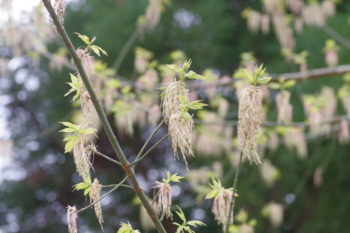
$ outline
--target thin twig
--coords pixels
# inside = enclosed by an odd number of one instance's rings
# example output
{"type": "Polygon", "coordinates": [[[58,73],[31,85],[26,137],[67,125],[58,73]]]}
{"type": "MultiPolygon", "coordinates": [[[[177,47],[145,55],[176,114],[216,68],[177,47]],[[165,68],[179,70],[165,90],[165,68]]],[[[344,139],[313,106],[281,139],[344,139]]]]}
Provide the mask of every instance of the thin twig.
{"type": "Polygon", "coordinates": [[[163,118],[162,120],[158,125],[153,131],[146,141],[137,155],[135,160],[138,160],[142,155],[146,148],[150,142],[151,140],[155,135],[158,131],[163,125],[165,121],[163,118]]]}
{"type": "Polygon", "coordinates": [[[237,166],[236,165],[236,170],[234,178],[233,187],[232,185],[233,191],[232,198],[230,203],[229,212],[226,220],[225,233],[229,233],[230,220],[232,216],[232,219],[234,219],[234,208],[236,195],[236,191],[237,187],[239,174],[241,162],[243,154],[241,150],[239,157],[239,160],[237,166]]]}
{"type": "MultiPolygon", "coordinates": [[[[279,127],[277,126],[293,127],[306,128],[311,126],[313,124],[310,122],[295,122],[285,123],[269,121],[266,121],[262,123],[263,128],[264,127],[279,127]]],[[[199,120],[195,120],[194,123],[196,125],[218,125],[231,126],[235,126],[239,123],[238,122],[237,120],[226,120],[211,122],[204,122],[199,120]]],[[[320,122],[319,125],[330,124],[338,123],[342,120],[347,120],[349,121],[350,119],[348,115],[341,115],[337,116],[334,116],[334,117],[320,122]]]]}
{"type": "Polygon", "coordinates": [[[336,31],[328,25],[324,25],[322,28],[324,32],[325,32],[332,37],[340,44],[345,47],[345,48],[350,49],[350,41],[348,40],[343,36],[336,31]]]}
{"type": "MultiPolygon", "coordinates": [[[[117,185],[119,184],[111,184],[109,185],[101,185],[103,189],[104,188],[112,188],[116,186],[117,185]]],[[[133,187],[129,185],[126,185],[122,184],[121,186],[120,184],[120,187],[124,187],[129,189],[133,189],[133,187]]]]}
{"type": "Polygon", "coordinates": [[[111,162],[112,162],[120,166],[122,166],[122,164],[116,160],[111,158],[111,157],[108,156],[96,150],[92,150],[93,152],[94,153],[110,161],[111,162]]]}
{"type": "Polygon", "coordinates": [[[116,137],[108,121],[105,113],[99,101],[90,81],[84,68],[81,60],[77,54],[73,45],[65,29],[58,18],[51,4],[51,0],[42,0],[51,17],[52,20],[56,27],[58,33],[61,37],[69,52],[76,66],[82,80],[90,96],[92,102],[107,136],[112,146],[112,147],[120,162],[124,171],[129,178],[134,188],[135,193],[137,194],[141,202],[145,208],[153,222],[156,228],[159,233],[167,233],[160,221],[155,210],[148,200],[146,196],[141,188],[134,171],[129,162],[126,158],[116,137]]]}
{"type": "Polygon", "coordinates": [[[166,139],[167,139],[168,135],[169,136],[168,132],[167,134],[163,136],[160,140],[147,150],[142,156],[137,159],[135,159],[135,161],[130,164],[133,166],[135,165],[142,160],[154,149],[166,139]]]}
{"type": "Polygon", "coordinates": [[[86,210],[92,206],[97,203],[105,197],[107,196],[116,190],[126,181],[128,177],[126,176],[122,181],[115,185],[114,184],[114,188],[113,188],[103,195],[98,199],[85,207],[82,208],[77,211],[77,213],[78,213],[82,212],[86,210]]]}
{"type": "Polygon", "coordinates": [[[131,48],[132,46],[136,41],[138,37],[138,33],[136,29],[130,36],[127,41],[122,48],[119,54],[118,55],[116,60],[114,64],[115,70],[119,73],[120,66],[121,66],[127,54],[131,48]]]}

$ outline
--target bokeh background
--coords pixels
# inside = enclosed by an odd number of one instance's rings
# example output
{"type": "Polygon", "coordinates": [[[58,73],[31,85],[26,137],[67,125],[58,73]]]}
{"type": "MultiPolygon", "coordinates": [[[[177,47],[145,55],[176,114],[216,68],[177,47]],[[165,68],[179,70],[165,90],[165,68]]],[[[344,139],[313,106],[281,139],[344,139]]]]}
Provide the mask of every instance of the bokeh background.
{"type": "MultiPolygon", "coordinates": [[[[298,72],[300,63],[286,61],[281,53],[282,47],[289,46],[295,53],[308,52],[306,59],[308,69],[326,67],[324,46],[327,39],[334,39],[338,44],[339,64],[350,64],[350,28],[349,21],[350,1],[327,1],[335,4],[336,11],[317,23],[310,23],[309,18],[321,16],[323,10],[306,12],[304,16],[288,7],[289,2],[301,2],[301,9],[314,5],[322,5],[325,0],[278,1],[283,9],[283,19],[287,19],[285,27],[291,27],[294,44],[290,45],[277,37],[275,25],[270,21],[269,31],[254,30],[254,24],[247,27],[247,9],[269,15],[263,3],[275,1],[241,0],[173,0],[165,3],[161,0],[67,0],[64,24],[75,45],[83,45],[74,32],[97,37],[96,43],[107,51],[109,55],[99,58],[109,69],[101,68],[116,79],[131,83],[141,76],[135,69],[135,48],[141,47],[153,53],[152,61],[156,60],[158,64],[172,63],[176,54],[193,59],[193,70],[213,77],[231,79],[234,72],[241,64],[241,53],[253,52],[258,64],[263,63],[271,74],[298,72]],[[162,4],[159,23],[140,32],[140,19],[150,4],[162,4]],[[303,19],[301,31],[297,23],[297,19],[303,19]]],[[[0,233],[23,232],[52,233],[66,232],[66,205],[76,205],[79,209],[88,203],[80,192],[72,192],[72,186],[80,181],[71,155],[65,155],[59,122],[70,120],[76,116],[78,110],[64,94],[69,86],[70,59],[55,32],[42,4],[38,1],[2,0],[0,16],[0,182],[0,233]]],[[[248,162],[244,162],[240,176],[236,209],[238,214],[237,229],[231,232],[306,232],[311,233],[348,232],[350,228],[348,213],[350,205],[350,148],[347,140],[339,144],[337,127],[332,132],[316,136],[305,129],[307,148],[305,156],[299,156],[296,149],[287,147],[282,143],[276,150],[263,146],[264,166],[250,166],[248,162]]],[[[216,223],[211,212],[212,200],[204,200],[202,191],[211,176],[219,176],[226,187],[231,185],[237,153],[230,146],[202,156],[200,149],[196,152],[196,157],[189,160],[190,172],[183,184],[173,186],[174,204],[182,207],[189,218],[202,220],[208,226],[197,230],[204,233],[220,232],[221,228],[216,223]]],[[[142,232],[154,232],[142,213],[133,193],[126,189],[120,189],[102,201],[105,223],[105,232],[115,232],[122,221],[129,221],[142,232]]],[[[138,166],[137,174],[146,192],[152,195],[154,181],[164,176],[166,169],[186,176],[186,169],[181,161],[174,160],[170,142],[166,141],[138,166]]],[[[293,122],[309,122],[304,112],[302,96],[306,94],[318,94],[324,86],[331,87],[335,94],[345,83],[340,75],[298,82],[290,91],[294,108],[293,122]]],[[[135,126],[133,135],[118,131],[118,136],[127,155],[131,158],[135,156],[154,126],[140,122],[135,126]]],[[[94,157],[94,172],[104,184],[116,184],[123,176],[123,172],[108,161],[94,157]]],[[[237,101],[233,88],[229,86],[225,88],[214,88],[214,92],[231,104],[225,120],[237,120],[237,101]]],[[[92,210],[79,215],[80,232],[101,232],[92,210]]],[[[113,156],[112,150],[104,133],[100,129],[96,143],[101,152],[113,156]]],[[[266,120],[276,122],[275,90],[271,90],[266,120]]],[[[229,124],[223,126],[223,131],[233,131],[216,140],[234,144],[235,127],[229,124]]],[[[341,100],[337,98],[334,116],[346,114],[341,100]]],[[[210,102],[206,89],[200,89],[197,96],[210,102]]],[[[170,233],[176,231],[169,219],[163,222],[170,233]]],[[[215,103],[211,102],[209,108],[214,109],[215,103]]],[[[290,32],[281,30],[282,36],[290,32]]],[[[112,112],[109,119],[114,122],[112,112]]],[[[266,144],[273,139],[267,137],[266,144]]],[[[332,100],[325,98],[326,103],[332,100]]]]}

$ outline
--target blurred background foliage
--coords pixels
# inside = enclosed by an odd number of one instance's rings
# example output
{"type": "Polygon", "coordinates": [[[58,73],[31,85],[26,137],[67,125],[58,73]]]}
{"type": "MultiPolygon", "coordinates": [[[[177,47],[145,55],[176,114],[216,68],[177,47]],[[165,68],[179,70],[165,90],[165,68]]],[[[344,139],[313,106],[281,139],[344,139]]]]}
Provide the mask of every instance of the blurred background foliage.
{"type": "MultiPolygon", "coordinates": [[[[0,232],[66,232],[65,217],[66,206],[74,204],[81,208],[87,204],[81,193],[72,191],[72,186],[79,182],[71,155],[64,155],[57,122],[69,119],[73,113],[69,98],[63,98],[63,94],[67,91],[68,69],[53,71],[49,69],[49,62],[46,58],[36,59],[34,54],[16,55],[2,43],[0,55],[11,60],[13,69],[8,73],[9,79],[1,78],[1,96],[6,104],[8,136],[14,143],[14,151],[10,164],[2,169],[0,195],[0,232]],[[34,89],[22,79],[30,80],[31,76],[39,77],[39,88],[34,89]],[[16,59],[22,61],[16,66],[16,59]]],[[[340,144],[333,135],[308,140],[307,157],[303,159],[296,155],[296,151],[282,146],[275,150],[266,149],[264,154],[277,170],[274,182],[268,185],[264,181],[258,166],[250,166],[246,161],[241,170],[237,203],[238,225],[256,219],[255,232],[307,232],[311,233],[348,232],[350,228],[347,211],[350,204],[350,169],[349,144],[340,144]],[[271,225],[268,203],[283,203],[284,213],[281,225],[275,226],[271,225]]],[[[117,73],[126,79],[135,80],[139,76],[134,70],[134,48],[138,46],[153,52],[158,63],[170,63],[169,54],[175,50],[180,50],[193,60],[193,69],[200,72],[210,67],[221,75],[232,75],[239,65],[242,52],[253,51],[259,62],[264,63],[270,73],[298,72],[298,66],[285,63],[281,54],[281,48],[273,31],[265,35],[259,32],[250,32],[241,13],[246,8],[261,10],[261,2],[253,0],[174,0],[165,8],[158,26],[134,43],[117,73]]],[[[66,10],[65,25],[75,45],[81,45],[81,41],[74,35],[74,31],[97,38],[96,43],[104,48],[110,55],[102,58],[110,68],[114,66],[118,55],[136,29],[138,17],[143,14],[148,4],[147,0],[81,0],[72,2],[66,10]]],[[[102,201],[105,219],[105,232],[115,232],[121,221],[129,221],[142,232],[153,232],[145,221],[140,221],[140,207],[135,202],[133,192],[121,189],[102,201]]],[[[168,169],[185,175],[185,170],[181,162],[173,160],[169,142],[163,144],[138,166],[137,173],[148,193],[153,193],[149,189],[168,169]]],[[[194,219],[202,219],[208,226],[197,232],[220,232],[220,228],[213,219],[210,200],[194,202],[195,197],[189,180],[174,189],[174,202],[183,207],[186,214],[194,219]]],[[[296,35],[296,53],[305,50],[309,53],[307,60],[309,69],[325,66],[323,48],[326,40],[330,38],[323,27],[304,26],[303,32],[296,35]]],[[[319,93],[322,86],[329,86],[338,90],[342,84],[341,76],[301,81],[291,90],[295,121],[305,121],[301,95],[319,93]]],[[[223,183],[226,187],[232,184],[233,170],[232,160],[225,154],[214,157],[203,157],[199,155],[190,161],[190,169],[204,169],[223,174],[223,183]]],[[[343,1],[337,5],[337,13],[327,20],[327,25],[347,38],[350,37],[349,17],[350,5],[348,1],[343,1]]],[[[101,158],[94,158],[94,170],[103,184],[117,183],[123,176],[122,171],[101,158]]],[[[150,127],[138,127],[133,137],[122,133],[119,137],[126,153],[133,156],[137,153],[150,131],[150,127]]],[[[92,210],[79,215],[80,232],[100,232],[99,227],[92,210]]],[[[96,143],[102,152],[112,156],[112,151],[102,130],[96,143]]],[[[350,64],[349,48],[339,46],[339,64],[350,64]]],[[[53,40],[46,47],[54,54],[63,44],[57,40],[53,40]]],[[[165,225],[170,232],[175,232],[170,220],[165,220],[165,225]]],[[[276,109],[272,108],[268,115],[270,119],[275,120],[276,109]]],[[[232,92],[226,96],[229,101],[236,102],[232,92]]],[[[338,112],[344,115],[344,110],[339,103],[338,112]]],[[[231,113],[235,114],[237,109],[232,107],[231,113]]]]}

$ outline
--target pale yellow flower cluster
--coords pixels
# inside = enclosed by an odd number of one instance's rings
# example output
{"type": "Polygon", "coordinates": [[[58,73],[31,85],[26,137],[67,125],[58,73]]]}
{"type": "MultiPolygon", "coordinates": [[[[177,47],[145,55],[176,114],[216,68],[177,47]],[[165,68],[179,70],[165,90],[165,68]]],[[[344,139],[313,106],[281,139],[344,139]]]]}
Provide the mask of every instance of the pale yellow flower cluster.
{"type": "Polygon", "coordinates": [[[240,147],[243,154],[251,163],[260,164],[261,162],[258,153],[257,137],[260,131],[261,125],[263,119],[262,98],[262,93],[259,87],[252,86],[248,86],[239,93],[239,111],[238,134],[238,138],[240,143],[240,147]]]}

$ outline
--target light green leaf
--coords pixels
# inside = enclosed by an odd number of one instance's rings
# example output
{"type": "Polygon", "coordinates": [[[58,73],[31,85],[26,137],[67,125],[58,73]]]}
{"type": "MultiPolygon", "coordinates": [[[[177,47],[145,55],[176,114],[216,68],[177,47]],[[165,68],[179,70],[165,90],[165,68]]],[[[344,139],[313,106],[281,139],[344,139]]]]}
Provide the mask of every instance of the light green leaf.
{"type": "Polygon", "coordinates": [[[196,220],[190,220],[192,221],[188,221],[187,224],[194,227],[201,226],[205,226],[206,224],[200,221],[196,220]]]}
{"type": "Polygon", "coordinates": [[[181,208],[179,206],[178,209],[176,212],[179,218],[184,222],[186,222],[186,219],[184,214],[181,208]]]}
{"type": "Polygon", "coordinates": [[[89,37],[85,35],[75,32],[78,36],[86,45],[90,45],[91,43],[89,37]]]}
{"type": "Polygon", "coordinates": [[[179,181],[185,177],[179,176],[175,173],[176,174],[171,175],[170,180],[170,181],[175,182],[181,182],[179,181]]]}
{"type": "Polygon", "coordinates": [[[73,150],[74,146],[74,145],[77,140],[73,140],[75,139],[71,140],[70,140],[66,143],[65,148],[65,153],[71,152],[73,150]]]}
{"type": "Polygon", "coordinates": [[[172,64],[168,64],[170,65],[166,65],[167,68],[175,72],[180,73],[181,72],[181,68],[176,65],[172,64]]]}
{"type": "Polygon", "coordinates": [[[69,128],[78,129],[78,125],[72,124],[74,123],[66,122],[60,122],[61,124],[69,128]]]}
{"type": "Polygon", "coordinates": [[[186,78],[191,79],[204,79],[205,77],[201,75],[200,75],[193,71],[190,71],[186,73],[185,76],[186,78]]]}
{"type": "Polygon", "coordinates": [[[219,190],[213,189],[215,190],[211,190],[205,197],[205,199],[212,199],[216,197],[219,193],[219,190]]]}
{"type": "Polygon", "coordinates": [[[293,87],[296,83],[296,81],[294,80],[288,80],[284,83],[283,87],[286,89],[293,87]]]}
{"type": "Polygon", "coordinates": [[[269,86],[270,88],[275,89],[280,89],[281,87],[282,86],[278,83],[272,82],[274,83],[270,83],[269,86]]]}
{"type": "Polygon", "coordinates": [[[263,76],[264,77],[259,77],[257,81],[258,81],[259,84],[265,84],[269,82],[272,78],[271,77],[263,76]]]}
{"type": "Polygon", "coordinates": [[[97,47],[96,45],[94,45],[90,46],[90,47],[94,53],[98,56],[100,56],[100,51],[97,47]]]}
{"type": "Polygon", "coordinates": [[[79,133],[83,135],[87,135],[95,133],[96,130],[93,128],[86,128],[88,129],[83,129],[79,130],[79,133]]]}

